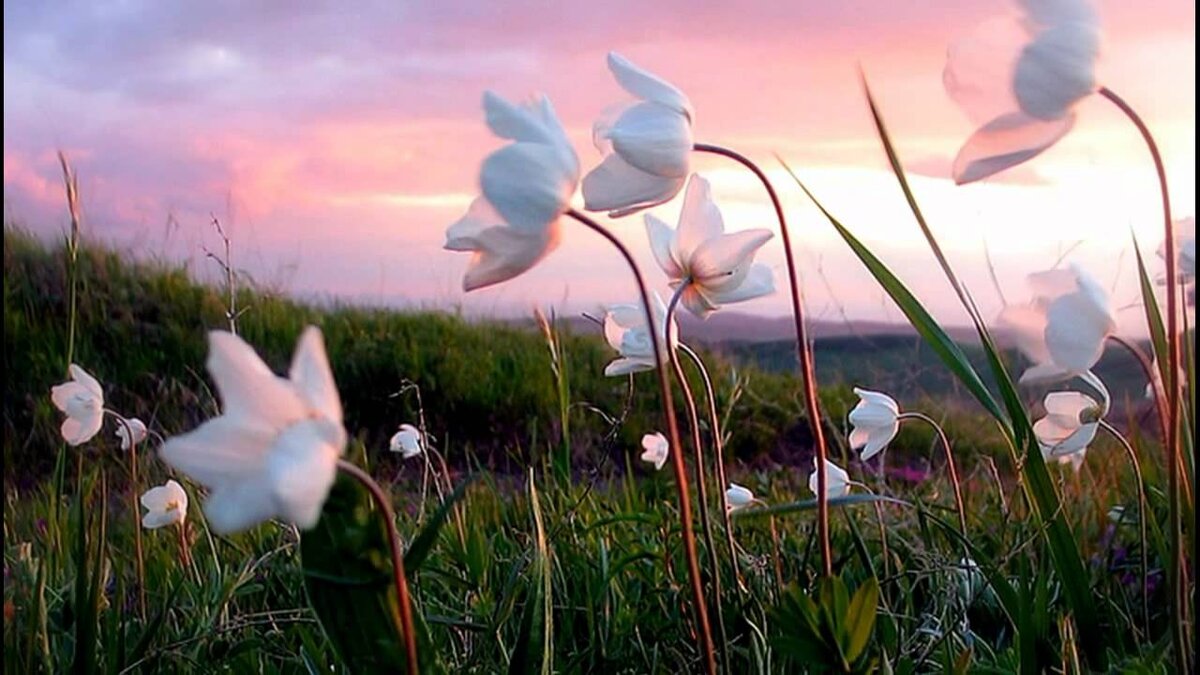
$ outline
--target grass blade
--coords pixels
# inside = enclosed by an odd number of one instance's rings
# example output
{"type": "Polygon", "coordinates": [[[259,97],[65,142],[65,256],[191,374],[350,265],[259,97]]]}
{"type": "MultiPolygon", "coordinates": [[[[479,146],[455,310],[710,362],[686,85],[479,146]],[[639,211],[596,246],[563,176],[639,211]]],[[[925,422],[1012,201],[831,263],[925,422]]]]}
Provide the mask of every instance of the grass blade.
{"type": "Polygon", "coordinates": [[[406,573],[410,579],[424,562],[428,556],[437,540],[439,534],[453,508],[465,495],[469,487],[475,480],[476,475],[470,475],[461,482],[455,489],[441,504],[438,509],[412,541],[404,555],[404,565],[406,573]]]}

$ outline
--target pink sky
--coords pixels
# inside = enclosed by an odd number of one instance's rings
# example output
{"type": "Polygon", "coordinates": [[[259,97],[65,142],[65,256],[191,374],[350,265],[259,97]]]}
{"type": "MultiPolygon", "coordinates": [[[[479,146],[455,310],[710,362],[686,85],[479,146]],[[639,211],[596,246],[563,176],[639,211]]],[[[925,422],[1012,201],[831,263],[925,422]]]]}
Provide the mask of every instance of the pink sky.
{"type": "MultiPolygon", "coordinates": [[[[767,165],[788,206],[814,318],[902,319],[840,240],[771,159],[773,151],[785,157],[838,217],[879,253],[947,322],[963,323],[883,160],[856,76],[859,63],[865,69],[931,224],[987,313],[1002,306],[983,265],[985,240],[1009,302],[1025,298],[1024,275],[1053,265],[1063,251],[1113,288],[1117,307],[1137,300],[1129,228],[1151,252],[1161,240],[1157,185],[1146,151],[1132,126],[1098,96],[1080,103],[1076,128],[1054,148],[1018,169],[981,184],[957,187],[948,178],[950,161],[975,126],[942,89],[945,47],[985,19],[1011,9],[1005,2],[697,2],[510,3],[506,2],[342,3],[196,3],[185,6],[145,1],[4,4],[4,172],[6,217],[48,237],[64,230],[66,216],[55,151],[66,150],[80,174],[88,235],[137,254],[187,260],[201,275],[213,272],[201,249],[219,244],[207,223],[215,213],[233,234],[237,266],[258,280],[302,296],[335,297],[406,306],[453,306],[480,313],[509,314],[551,304],[566,312],[591,311],[599,302],[632,300],[633,288],[617,257],[586,230],[570,228],[560,249],[529,274],[505,285],[465,295],[458,289],[467,257],[441,250],[445,231],[476,194],[479,162],[500,144],[484,127],[479,99],[486,88],[511,98],[548,93],[588,170],[601,160],[590,144],[590,124],[608,106],[626,99],[605,68],[605,52],[616,50],[685,90],[697,110],[696,139],[736,148],[767,165]]],[[[1142,113],[1163,148],[1177,218],[1195,214],[1195,12],[1187,0],[1099,3],[1106,38],[1099,79],[1142,113]]],[[[748,174],[717,158],[701,158],[695,168],[710,179],[729,228],[775,227],[763,191],[748,174]]],[[[612,222],[659,284],[639,215],[612,222]]],[[[772,315],[787,311],[782,292],[737,308],[772,315]]],[[[784,273],[776,239],[760,257],[784,273]]],[[[1122,326],[1134,332],[1141,310],[1122,310],[1122,326]]],[[[672,223],[678,211],[677,201],[654,211],[672,223]]]]}

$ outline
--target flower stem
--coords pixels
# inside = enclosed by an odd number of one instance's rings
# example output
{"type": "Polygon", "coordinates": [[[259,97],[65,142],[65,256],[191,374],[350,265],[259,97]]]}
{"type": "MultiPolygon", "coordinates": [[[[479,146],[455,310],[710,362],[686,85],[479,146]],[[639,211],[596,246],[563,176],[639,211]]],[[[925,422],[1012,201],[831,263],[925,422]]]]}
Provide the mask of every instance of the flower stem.
{"type": "MultiPolygon", "coordinates": [[[[684,395],[695,458],[697,489],[700,508],[700,518],[711,571],[718,637],[721,643],[722,663],[729,664],[727,649],[728,641],[725,631],[722,606],[722,590],[718,558],[712,532],[707,486],[709,479],[704,459],[704,454],[699,425],[699,417],[693,393],[679,359],[675,344],[675,335],[667,335],[667,349],[674,374],[684,395]]],[[[670,333],[675,310],[682,294],[687,288],[690,282],[686,280],[677,289],[668,304],[664,320],[667,333],[670,333]]],[[[719,433],[714,428],[714,437],[719,433]]],[[[731,560],[731,565],[736,565],[736,561],[731,560]]]]}
{"type": "MultiPolygon", "coordinates": [[[[785,216],[781,203],[772,185],[763,171],[749,159],[737,152],[719,146],[699,143],[694,145],[694,150],[724,156],[741,164],[752,172],[764,185],[774,208],[780,226],[791,294],[792,312],[795,324],[800,371],[805,397],[806,409],[814,441],[818,465],[824,467],[828,454],[822,424],[811,349],[806,334],[796,266],[785,216]]],[[[822,569],[825,576],[832,576],[832,555],[830,542],[828,498],[826,491],[827,478],[824,471],[818,472],[817,517],[822,569]]]]}
{"type": "Polygon", "coordinates": [[[686,470],[681,451],[681,442],[667,373],[663,365],[664,361],[649,295],[642,272],[627,247],[610,231],[585,214],[571,208],[566,214],[598,233],[618,249],[630,268],[637,284],[652,339],[652,343],[669,441],[674,451],[670,453],[678,494],[681,528],[700,640],[700,650],[706,672],[710,675],[716,674],[715,651],[704,596],[697,553],[686,470]]]}
{"type": "Polygon", "coordinates": [[[1184,626],[1188,621],[1187,583],[1188,567],[1185,552],[1181,546],[1180,481],[1179,463],[1182,457],[1179,434],[1179,414],[1181,400],[1179,370],[1181,359],[1181,337],[1178,330],[1179,312],[1178,257],[1165,170],[1157,145],[1145,123],[1127,102],[1106,87],[1101,87],[1098,93],[1111,102],[1131,120],[1145,141],[1152,158],[1159,181],[1164,222],[1164,245],[1166,278],[1167,342],[1167,369],[1164,379],[1169,415],[1164,442],[1169,458],[1168,465],[1169,515],[1172,562],[1170,569],[1172,641],[1176,667],[1179,672],[1191,672],[1189,653],[1184,626]]]}
{"type": "Polygon", "coordinates": [[[1135,473],[1139,501],[1138,514],[1141,552],[1140,559],[1140,570],[1142,578],[1141,589],[1143,612],[1144,630],[1150,630],[1148,586],[1148,570],[1147,527],[1146,520],[1148,513],[1148,503],[1143,475],[1137,453],[1120,432],[1104,419],[1099,419],[1099,425],[1121,444],[1126,451],[1135,473]]]}
{"type": "MultiPolygon", "coordinates": [[[[718,487],[720,493],[727,488],[728,484],[725,468],[723,449],[723,437],[720,424],[714,387],[708,372],[700,356],[686,344],[679,342],[677,347],[690,358],[700,374],[704,385],[708,405],[709,421],[713,436],[718,487]]],[[[730,511],[724,508],[722,503],[722,511],[731,564],[740,589],[744,587],[738,565],[730,511]]]]}
{"type": "Polygon", "coordinates": [[[142,531],[140,520],[140,510],[138,502],[140,491],[138,477],[137,440],[129,422],[122,416],[110,410],[106,410],[124,429],[130,445],[129,449],[130,485],[129,492],[131,513],[134,523],[134,536],[138,590],[139,611],[141,620],[145,623],[147,610],[145,587],[145,576],[142,531]]]}
{"type": "Polygon", "coordinates": [[[417,647],[409,591],[404,566],[404,558],[395,522],[395,516],[388,497],[370,475],[354,464],[344,459],[339,459],[337,465],[338,469],[363,485],[371,494],[382,512],[387,530],[393,566],[393,579],[396,589],[402,630],[406,653],[408,672],[413,675],[420,672],[418,668],[417,647]]]}
{"type": "Polygon", "coordinates": [[[967,533],[966,512],[958,473],[951,446],[942,428],[935,420],[920,412],[906,412],[898,416],[897,420],[914,419],[920,420],[930,425],[935,430],[944,449],[947,461],[947,466],[953,486],[961,533],[966,537],[967,533]]]}

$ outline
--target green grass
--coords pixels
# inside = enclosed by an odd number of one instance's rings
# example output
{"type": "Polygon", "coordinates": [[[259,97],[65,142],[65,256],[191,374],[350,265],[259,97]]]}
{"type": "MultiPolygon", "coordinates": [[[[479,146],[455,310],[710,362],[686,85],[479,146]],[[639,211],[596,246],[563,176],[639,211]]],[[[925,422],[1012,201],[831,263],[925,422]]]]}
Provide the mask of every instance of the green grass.
{"type": "MultiPolygon", "coordinates": [[[[448,482],[478,474],[412,580],[416,610],[428,633],[422,658],[451,672],[490,673],[551,667],[554,672],[689,673],[699,668],[670,472],[650,472],[636,460],[640,435],[660,425],[650,375],[637,376],[629,413],[615,430],[588,405],[620,419],[629,382],[599,375],[611,354],[595,337],[561,335],[569,388],[555,381],[545,340],[534,331],[440,314],[304,305],[252,288],[244,293],[239,331],[281,373],[301,327],[314,322],[323,328],[356,447],[394,498],[403,539],[410,542],[439,505],[435,491],[422,492],[422,462],[400,464],[386,454],[386,439],[398,423],[417,420],[414,396],[390,397],[410,380],[419,384],[428,428],[452,463],[448,482]],[[571,476],[552,470],[553,454],[568,446],[573,454],[571,476]],[[563,392],[569,392],[570,444],[561,439],[563,392]]],[[[25,235],[5,229],[5,672],[343,672],[305,593],[298,538],[291,527],[270,523],[234,537],[209,537],[200,514],[201,493],[191,483],[190,566],[183,566],[174,533],[145,531],[147,619],[138,618],[127,464],[109,428],[83,448],[67,449],[68,487],[61,521],[52,517],[56,497],[45,478],[60,446],[48,388],[62,379],[67,337],[64,256],[25,235]]],[[[1014,672],[1023,656],[1050,670],[1065,670],[1078,656],[1067,607],[1040,531],[1024,503],[994,424],[970,405],[926,399],[901,401],[944,421],[964,474],[971,554],[1019,597],[1020,615],[1006,616],[994,586],[961,600],[963,543],[953,535],[952,497],[932,435],[919,424],[906,428],[886,453],[888,465],[933,463],[926,481],[882,480],[852,463],[852,477],[907,504],[839,506],[832,511],[834,566],[851,593],[878,580],[878,615],[854,668],[889,667],[895,672],[1014,672]],[[996,457],[999,482],[982,458],[996,457]]],[[[90,247],[81,251],[79,325],[75,359],[104,383],[110,406],[171,436],[217,412],[203,369],[205,330],[224,327],[222,296],[167,265],[129,263],[115,252],[90,247]]],[[[1118,445],[1102,437],[1079,475],[1049,466],[1086,564],[1084,582],[1104,612],[1113,666],[1136,672],[1167,672],[1161,536],[1142,551],[1136,527],[1113,527],[1105,517],[1111,505],[1135,503],[1135,481],[1118,445]],[[1144,554],[1154,585],[1144,606],[1135,580],[1144,554]]],[[[803,593],[815,585],[818,564],[811,510],[798,509],[777,518],[777,545],[766,518],[734,519],[743,589],[738,589],[722,554],[723,611],[730,640],[728,672],[802,672],[813,647],[802,624],[803,593]]],[[[775,506],[808,499],[806,466],[790,465],[806,442],[796,384],[782,375],[742,367],[746,390],[735,396],[730,367],[718,360],[715,377],[723,405],[732,400],[730,477],[775,506]]],[[[1166,518],[1157,446],[1134,432],[1158,523],[1166,518]]],[[[830,420],[842,420],[852,399],[844,385],[824,392],[830,420]]],[[[140,491],[167,478],[166,467],[144,451],[140,491]]],[[[839,424],[832,424],[838,457],[846,457],[839,424]]]]}

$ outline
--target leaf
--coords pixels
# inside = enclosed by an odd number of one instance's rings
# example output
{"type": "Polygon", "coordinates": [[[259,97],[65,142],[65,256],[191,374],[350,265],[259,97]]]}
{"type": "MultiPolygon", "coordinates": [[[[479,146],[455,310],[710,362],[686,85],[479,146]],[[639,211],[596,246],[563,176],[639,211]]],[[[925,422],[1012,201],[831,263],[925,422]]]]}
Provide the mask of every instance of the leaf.
{"type": "MultiPolygon", "coordinates": [[[[814,498],[801,501],[763,507],[740,509],[732,512],[731,517],[735,519],[750,519],[758,517],[788,514],[807,511],[816,511],[818,501],[814,498]]],[[[911,504],[902,500],[882,495],[866,494],[853,494],[845,496],[828,499],[829,507],[847,506],[879,502],[896,504],[906,506],[912,506],[911,504]]]]}
{"type": "Polygon", "coordinates": [[[533,551],[520,631],[510,659],[508,674],[513,675],[538,673],[542,675],[550,675],[553,671],[552,628],[552,594],[548,550],[532,468],[528,474],[530,502],[535,527],[535,546],[533,551]]]}
{"type": "Polygon", "coordinates": [[[878,583],[874,577],[870,577],[856,591],[851,601],[845,618],[846,632],[848,639],[845,650],[847,660],[852,663],[858,660],[866,646],[872,633],[877,614],[879,593],[878,583]]]}
{"type": "Polygon", "coordinates": [[[407,577],[411,579],[416,571],[421,567],[437,540],[439,534],[453,508],[465,495],[468,488],[475,480],[476,475],[470,475],[461,482],[455,489],[441,504],[419,533],[412,540],[404,556],[404,566],[407,577]]]}

